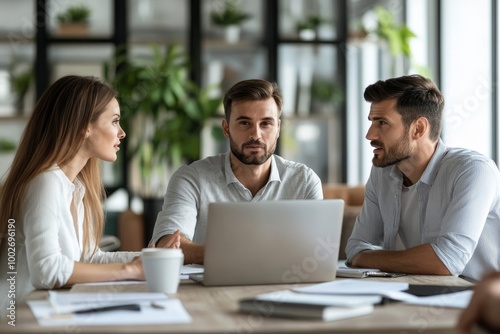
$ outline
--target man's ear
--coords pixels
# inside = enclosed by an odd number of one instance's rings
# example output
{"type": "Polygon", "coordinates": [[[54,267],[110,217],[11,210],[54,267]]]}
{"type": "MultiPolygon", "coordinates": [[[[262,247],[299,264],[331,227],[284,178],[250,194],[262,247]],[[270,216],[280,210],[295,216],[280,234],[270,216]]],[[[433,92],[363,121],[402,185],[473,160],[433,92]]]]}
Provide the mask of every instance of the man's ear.
{"type": "Polygon", "coordinates": [[[226,119],[227,118],[223,118],[222,123],[222,128],[224,135],[228,140],[229,138],[229,125],[226,119]]]}
{"type": "Polygon", "coordinates": [[[428,132],[429,128],[429,122],[427,118],[423,117],[419,117],[414,123],[414,127],[412,133],[415,139],[421,138],[422,136],[428,132]]]}

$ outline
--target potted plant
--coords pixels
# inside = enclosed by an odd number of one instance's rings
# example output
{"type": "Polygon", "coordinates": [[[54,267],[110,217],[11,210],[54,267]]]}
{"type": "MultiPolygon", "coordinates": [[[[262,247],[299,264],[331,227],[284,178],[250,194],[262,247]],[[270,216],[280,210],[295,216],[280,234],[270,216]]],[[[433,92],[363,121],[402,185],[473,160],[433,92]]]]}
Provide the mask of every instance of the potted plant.
{"type": "Polygon", "coordinates": [[[319,25],[326,21],[317,15],[310,15],[305,19],[301,21],[297,22],[296,27],[297,32],[301,40],[313,40],[317,37],[318,29],[319,25]]]}
{"type": "Polygon", "coordinates": [[[89,17],[91,12],[89,8],[83,5],[73,6],[69,7],[66,11],[57,15],[58,27],[58,34],[62,36],[83,36],[88,34],[89,17]]]}
{"type": "Polygon", "coordinates": [[[210,96],[212,87],[202,89],[187,78],[189,68],[188,55],[176,44],[171,44],[163,52],[156,46],[152,46],[153,59],[130,61],[122,57],[117,57],[105,66],[105,76],[108,81],[113,83],[119,95],[122,116],[121,121],[123,128],[127,132],[128,156],[131,160],[124,163],[131,163],[131,167],[138,171],[137,184],[133,190],[144,198],[154,198],[163,197],[170,173],[183,164],[199,159],[201,149],[200,134],[207,120],[216,115],[220,108],[222,101],[220,97],[215,98],[210,96]]]}
{"type": "Polygon", "coordinates": [[[15,110],[18,114],[22,114],[24,110],[25,97],[28,91],[34,76],[31,66],[26,67],[24,68],[20,66],[17,57],[14,57],[9,67],[10,83],[11,90],[15,98],[14,103],[15,110]]]}
{"type": "Polygon", "coordinates": [[[321,78],[313,78],[311,85],[311,98],[312,104],[311,109],[315,112],[327,114],[333,112],[334,108],[339,106],[342,102],[344,98],[342,91],[339,86],[334,80],[325,78],[321,78]]]}
{"type": "Polygon", "coordinates": [[[154,184],[166,171],[166,166],[175,169],[184,163],[200,159],[200,133],[206,121],[217,113],[221,104],[221,97],[213,98],[209,94],[213,87],[202,89],[187,78],[189,68],[188,55],[176,44],[168,45],[163,54],[157,46],[152,46],[153,59],[131,62],[121,58],[115,59],[113,64],[107,63],[105,70],[105,76],[108,81],[113,82],[118,93],[122,114],[122,124],[128,135],[129,157],[136,159],[140,173],[140,189],[136,190],[141,196],[150,197],[163,196],[165,185],[154,184]],[[117,67],[121,68],[113,75],[117,67]]]}
{"type": "Polygon", "coordinates": [[[411,56],[411,49],[409,41],[412,38],[417,36],[407,25],[403,24],[401,26],[397,26],[394,20],[392,13],[381,7],[377,7],[376,10],[377,20],[378,26],[376,32],[380,38],[388,42],[389,48],[393,55],[397,55],[402,54],[408,57],[411,56]]]}
{"type": "Polygon", "coordinates": [[[224,28],[225,34],[225,38],[228,43],[234,43],[239,40],[240,30],[240,26],[242,22],[250,18],[250,15],[241,11],[240,10],[235,0],[228,0],[223,3],[223,7],[219,10],[213,10],[210,15],[212,23],[216,25],[224,28]]]}
{"type": "Polygon", "coordinates": [[[395,67],[396,58],[400,56],[404,57],[410,60],[412,55],[410,43],[410,39],[416,37],[416,34],[405,24],[398,26],[395,22],[394,18],[391,12],[381,7],[376,7],[375,11],[377,19],[377,27],[375,32],[382,41],[386,42],[388,46],[393,59],[391,71],[392,75],[396,75],[395,67]]]}

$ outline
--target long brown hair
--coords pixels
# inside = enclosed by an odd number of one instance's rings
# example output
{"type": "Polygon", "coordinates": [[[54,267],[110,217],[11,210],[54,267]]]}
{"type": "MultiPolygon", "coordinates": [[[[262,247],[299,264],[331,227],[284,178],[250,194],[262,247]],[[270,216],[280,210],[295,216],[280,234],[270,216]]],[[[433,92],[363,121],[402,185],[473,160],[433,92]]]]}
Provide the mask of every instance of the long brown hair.
{"type": "MultiPolygon", "coordinates": [[[[20,143],[6,179],[0,190],[0,245],[6,237],[8,223],[9,219],[15,219],[16,225],[20,223],[21,205],[30,182],[37,176],[56,164],[61,167],[66,165],[74,158],[84,142],[86,132],[90,123],[95,122],[104,111],[109,102],[116,96],[116,92],[108,85],[94,77],[78,76],[63,76],[49,87],[37,103],[23,133],[20,143]]],[[[85,187],[84,205],[83,248],[82,258],[90,250],[91,240],[97,246],[100,240],[104,223],[104,215],[101,202],[104,198],[104,190],[100,176],[99,161],[95,158],[91,158],[76,177],[85,187]]]]}

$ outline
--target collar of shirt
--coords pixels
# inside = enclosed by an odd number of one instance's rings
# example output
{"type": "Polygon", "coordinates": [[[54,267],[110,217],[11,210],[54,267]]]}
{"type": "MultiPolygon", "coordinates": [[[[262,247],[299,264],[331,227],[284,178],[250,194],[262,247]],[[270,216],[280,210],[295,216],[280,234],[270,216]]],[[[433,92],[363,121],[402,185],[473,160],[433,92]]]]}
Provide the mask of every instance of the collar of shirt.
{"type": "MultiPolygon", "coordinates": [[[[439,170],[441,161],[445,157],[447,152],[448,152],[447,148],[440,138],[439,140],[436,149],[429,162],[421,177],[418,181],[419,182],[426,184],[430,186],[434,181],[439,170]]],[[[403,177],[402,173],[396,165],[393,165],[390,174],[392,178],[399,180],[396,185],[399,189],[401,186],[403,181],[403,177]]]]}
{"type": "Polygon", "coordinates": [[[60,168],[58,165],[54,165],[50,170],[54,170],[58,176],[65,186],[64,190],[65,192],[65,196],[69,205],[74,196],[75,203],[80,203],[83,199],[85,192],[85,188],[81,181],[77,177],[74,182],[71,182],[60,168]]]}
{"type": "MultiPolygon", "coordinates": [[[[225,156],[224,163],[224,164],[226,183],[228,185],[232,183],[240,183],[240,181],[235,176],[231,167],[230,160],[230,152],[227,152],[225,156]]],[[[280,174],[276,165],[276,163],[274,155],[272,155],[270,159],[271,159],[271,171],[267,184],[273,181],[277,181],[281,182],[280,174]]]]}

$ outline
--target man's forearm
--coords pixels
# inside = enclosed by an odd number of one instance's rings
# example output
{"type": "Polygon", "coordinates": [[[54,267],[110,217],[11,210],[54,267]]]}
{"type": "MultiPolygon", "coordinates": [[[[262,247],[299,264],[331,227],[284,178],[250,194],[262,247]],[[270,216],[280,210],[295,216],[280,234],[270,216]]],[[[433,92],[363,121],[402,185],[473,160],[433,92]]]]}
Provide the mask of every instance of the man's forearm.
{"type": "Polygon", "coordinates": [[[352,267],[375,268],[389,272],[398,272],[410,274],[433,275],[452,275],[436,254],[430,244],[424,244],[402,251],[376,251],[370,250],[362,251],[354,256],[350,264],[352,267]]]}
{"type": "Polygon", "coordinates": [[[181,244],[180,248],[183,250],[184,256],[184,264],[203,264],[204,260],[204,246],[202,245],[196,244],[192,242],[184,237],[181,237],[181,244]]]}

